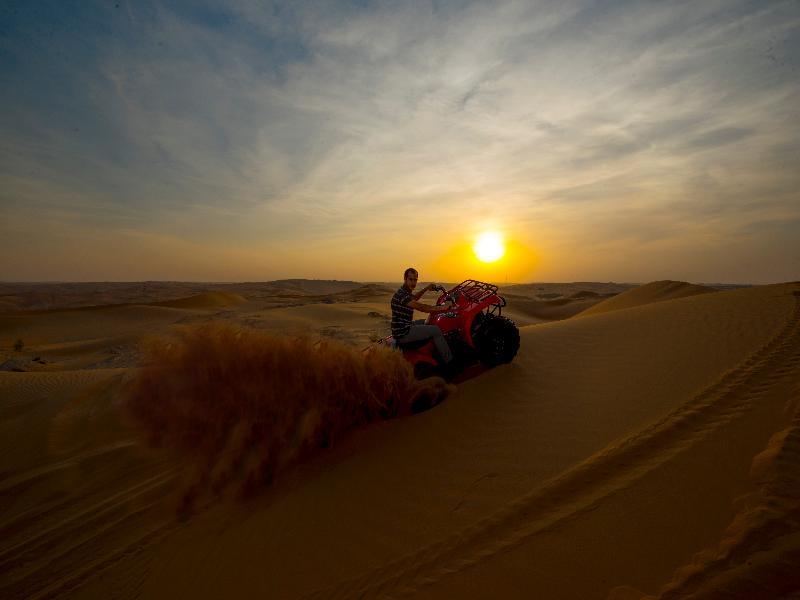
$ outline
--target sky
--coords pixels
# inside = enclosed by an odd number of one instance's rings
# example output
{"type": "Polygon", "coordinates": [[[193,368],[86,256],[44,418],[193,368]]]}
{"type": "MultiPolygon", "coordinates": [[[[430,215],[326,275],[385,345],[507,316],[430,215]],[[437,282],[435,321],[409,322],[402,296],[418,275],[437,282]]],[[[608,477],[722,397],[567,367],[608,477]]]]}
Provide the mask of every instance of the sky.
{"type": "Polygon", "coordinates": [[[397,282],[408,265],[417,267],[422,281],[482,278],[495,282],[683,280],[697,282],[766,283],[800,279],[800,1],[587,1],[269,2],[27,1],[0,3],[0,281],[259,281],[293,277],[397,282]],[[488,230],[504,237],[505,257],[493,263],[480,263],[471,248],[475,238],[488,230]]]}

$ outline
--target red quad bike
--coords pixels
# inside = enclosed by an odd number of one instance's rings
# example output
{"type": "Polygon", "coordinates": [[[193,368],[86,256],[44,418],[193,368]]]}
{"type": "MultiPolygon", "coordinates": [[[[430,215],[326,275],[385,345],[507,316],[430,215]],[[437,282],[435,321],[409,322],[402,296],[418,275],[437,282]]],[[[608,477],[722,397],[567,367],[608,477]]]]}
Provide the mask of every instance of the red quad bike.
{"type": "Polygon", "coordinates": [[[408,361],[413,365],[415,377],[421,379],[433,376],[441,376],[449,380],[468,367],[479,363],[488,368],[511,362],[517,353],[520,345],[519,331],[513,321],[501,314],[502,308],[507,305],[505,299],[497,294],[498,286],[474,280],[467,280],[448,291],[438,285],[433,290],[442,292],[437,301],[438,306],[452,300],[456,304],[450,312],[429,313],[426,323],[437,325],[442,331],[453,353],[452,364],[445,367],[439,358],[432,340],[426,340],[404,344],[396,342],[393,337],[384,338],[381,343],[400,349],[408,361]]]}

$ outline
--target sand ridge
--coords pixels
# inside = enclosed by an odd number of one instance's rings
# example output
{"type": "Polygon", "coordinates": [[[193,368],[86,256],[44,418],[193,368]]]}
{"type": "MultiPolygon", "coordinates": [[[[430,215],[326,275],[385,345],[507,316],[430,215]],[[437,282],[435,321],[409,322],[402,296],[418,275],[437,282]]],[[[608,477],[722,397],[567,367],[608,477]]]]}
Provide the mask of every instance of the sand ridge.
{"type": "Polygon", "coordinates": [[[155,303],[151,303],[152,306],[161,306],[175,308],[202,309],[228,307],[246,303],[247,299],[240,295],[231,293],[221,292],[206,292],[201,294],[175,300],[166,301],[155,303]]]}
{"type": "Polygon", "coordinates": [[[0,570],[4,597],[44,598],[65,593],[96,574],[104,566],[129,555],[146,542],[176,526],[173,514],[163,503],[175,474],[160,457],[147,453],[136,435],[121,421],[113,403],[127,372],[124,368],[36,373],[7,373],[0,377],[1,397],[17,399],[21,404],[14,414],[2,415],[3,466],[0,484],[3,542],[0,548],[0,570]]]}
{"type": "Polygon", "coordinates": [[[581,316],[587,316],[617,310],[639,306],[651,303],[692,296],[699,294],[712,293],[714,289],[708,287],[682,282],[666,280],[653,282],[631,289],[613,297],[605,300],[583,312],[581,316]]]}
{"type": "MultiPolygon", "coordinates": [[[[795,410],[791,426],[774,434],[763,451],[752,459],[751,475],[758,488],[742,500],[743,508],[736,514],[718,546],[698,554],[693,562],[677,570],[674,578],[659,593],[658,598],[713,598],[723,594],[735,596],[745,589],[752,599],[787,597],[800,587],[800,575],[796,567],[800,558],[800,529],[797,525],[797,517],[800,512],[800,476],[796,467],[800,451],[800,410],[795,410]]],[[[795,355],[795,363],[800,357],[795,355]]]]}

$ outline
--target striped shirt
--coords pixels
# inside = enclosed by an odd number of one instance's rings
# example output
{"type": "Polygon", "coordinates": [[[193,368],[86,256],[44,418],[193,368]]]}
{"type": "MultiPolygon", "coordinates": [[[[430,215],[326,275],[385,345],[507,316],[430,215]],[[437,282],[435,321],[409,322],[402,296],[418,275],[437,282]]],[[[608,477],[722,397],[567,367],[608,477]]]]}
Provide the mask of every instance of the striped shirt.
{"type": "Polygon", "coordinates": [[[391,324],[391,329],[392,335],[396,338],[404,336],[410,331],[413,315],[413,308],[406,305],[413,299],[411,291],[403,285],[396,291],[391,300],[392,317],[391,324]]]}

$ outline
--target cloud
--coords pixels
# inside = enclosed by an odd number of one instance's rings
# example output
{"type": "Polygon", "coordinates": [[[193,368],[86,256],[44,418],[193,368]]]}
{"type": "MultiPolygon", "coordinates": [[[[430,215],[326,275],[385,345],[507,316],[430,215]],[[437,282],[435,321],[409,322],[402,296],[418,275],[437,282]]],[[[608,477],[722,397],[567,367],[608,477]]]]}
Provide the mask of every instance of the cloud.
{"type": "Polygon", "coordinates": [[[742,128],[732,127],[721,127],[705,133],[687,141],[685,146],[690,149],[700,149],[713,148],[737,142],[755,133],[754,131],[742,128]]]}
{"type": "MultiPolygon", "coordinates": [[[[16,90],[0,101],[1,211],[71,216],[87,227],[133,230],[190,244],[237,245],[260,253],[269,244],[309,254],[310,269],[349,239],[382,248],[387,260],[413,238],[455,237],[488,222],[561,248],[621,243],[643,248],[655,238],[693,244],[713,238],[720,248],[735,241],[748,221],[797,218],[797,77],[800,11],[795,3],[714,2],[677,5],[633,2],[507,2],[317,3],[153,3],[89,4],[77,15],[13,14],[1,47],[3,88],[16,90]]],[[[384,278],[389,274],[371,272],[347,277],[384,278]]]]}

